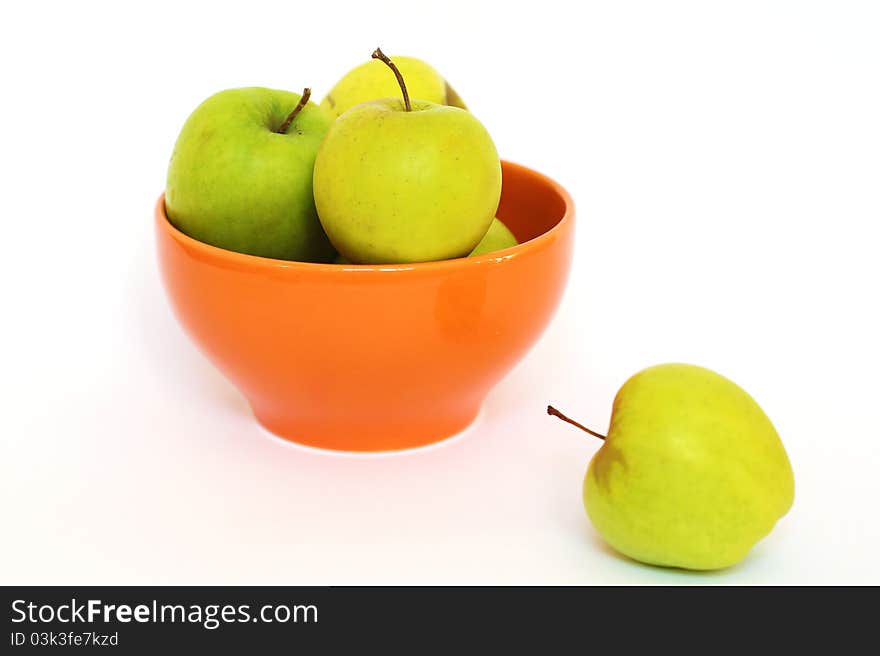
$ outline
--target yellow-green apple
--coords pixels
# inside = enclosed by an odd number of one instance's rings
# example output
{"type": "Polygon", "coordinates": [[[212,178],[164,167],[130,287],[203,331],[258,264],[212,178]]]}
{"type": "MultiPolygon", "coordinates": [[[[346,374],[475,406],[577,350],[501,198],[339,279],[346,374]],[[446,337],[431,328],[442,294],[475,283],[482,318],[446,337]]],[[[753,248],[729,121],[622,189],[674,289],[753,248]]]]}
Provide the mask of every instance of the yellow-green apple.
{"type": "Polygon", "coordinates": [[[478,244],[469,255],[472,256],[477,256],[512,247],[518,244],[517,240],[513,234],[501,220],[495,218],[490,225],[489,229],[478,244]]]}
{"type": "Polygon", "coordinates": [[[495,146],[484,126],[469,111],[419,100],[410,101],[403,78],[392,62],[377,49],[375,56],[384,60],[397,76],[404,99],[382,99],[357,105],[338,118],[332,125],[317,154],[314,173],[314,196],[320,220],[336,251],[354,263],[402,263],[454,258],[468,255],[487,232],[497,209],[501,187],[501,166],[495,146]]]}
{"type": "MultiPolygon", "coordinates": [[[[348,72],[331,90],[321,102],[321,106],[336,118],[352,107],[366,101],[397,96],[399,91],[393,78],[389,74],[382,62],[371,59],[348,72]]],[[[405,79],[412,98],[434,103],[455,106],[466,109],[464,102],[440,74],[428,62],[412,57],[396,56],[392,59],[405,79]]]]}
{"type": "Polygon", "coordinates": [[[308,99],[308,90],[301,96],[291,92],[252,87],[226,90],[211,96],[197,107],[187,120],[176,142],[168,169],[165,202],[168,217],[172,224],[193,238],[225,249],[272,258],[307,261],[331,261],[335,253],[319,222],[314,204],[312,183],[315,155],[333,119],[308,99]]]}
{"type": "Polygon", "coordinates": [[[742,560],[756,542],[766,536],[794,502],[794,479],[789,459],[774,426],[758,404],[739,386],[713,371],[692,365],[668,364],[648,368],[628,379],[615,396],[608,437],[601,436],[549,407],[547,411],[605,440],[589,464],[583,486],[583,500],[591,522],[610,545],[627,556],[649,564],[699,570],[723,569],[742,560]]]}

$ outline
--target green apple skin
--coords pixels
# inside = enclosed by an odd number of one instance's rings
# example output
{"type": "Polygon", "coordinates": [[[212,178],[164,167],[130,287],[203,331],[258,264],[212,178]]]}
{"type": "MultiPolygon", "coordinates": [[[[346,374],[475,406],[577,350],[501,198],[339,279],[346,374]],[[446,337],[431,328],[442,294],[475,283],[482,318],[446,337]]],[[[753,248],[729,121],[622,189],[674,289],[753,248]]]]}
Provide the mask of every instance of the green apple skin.
{"type": "Polygon", "coordinates": [[[516,238],[503,222],[496,217],[493,220],[487,232],[478,244],[469,255],[471,257],[485,254],[509,248],[518,245],[516,238]]]}
{"type": "Polygon", "coordinates": [[[456,258],[468,255],[485,235],[495,215],[501,191],[501,169],[497,151],[487,131],[471,113],[462,109],[413,100],[412,111],[406,111],[402,100],[384,99],[364,103],[349,110],[333,123],[317,154],[314,173],[314,197],[321,222],[336,250],[350,261],[365,264],[406,263],[456,258]]]}
{"type": "Polygon", "coordinates": [[[758,404],[740,387],[717,373],[693,365],[669,364],[648,368],[630,378],[616,394],[608,436],[587,469],[583,490],[585,507],[593,525],[612,547],[631,558],[649,564],[697,570],[712,570],[728,567],[742,560],[755,543],[768,534],[794,502],[794,480],[791,465],[776,430],[758,404]]]}
{"type": "MultiPolygon", "coordinates": [[[[396,78],[384,63],[375,58],[352,69],[336,84],[322,101],[320,106],[336,118],[354,106],[370,100],[399,97],[400,91],[396,78]]],[[[416,58],[403,56],[391,57],[405,80],[410,98],[467,109],[461,98],[437,71],[428,63],[416,58]]]]}
{"type": "Polygon", "coordinates": [[[335,254],[320,224],[313,201],[312,182],[315,155],[333,119],[313,103],[306,104],[283,135],[275,132],[300,100],[299,94],[256,87],[225,90],[209,97],[188,118],[176,142],[168,170],[165,201],[167,215],[172,224],[189,236],[214,246],[243,253],[277,259],[328,262],[335,254]]]}

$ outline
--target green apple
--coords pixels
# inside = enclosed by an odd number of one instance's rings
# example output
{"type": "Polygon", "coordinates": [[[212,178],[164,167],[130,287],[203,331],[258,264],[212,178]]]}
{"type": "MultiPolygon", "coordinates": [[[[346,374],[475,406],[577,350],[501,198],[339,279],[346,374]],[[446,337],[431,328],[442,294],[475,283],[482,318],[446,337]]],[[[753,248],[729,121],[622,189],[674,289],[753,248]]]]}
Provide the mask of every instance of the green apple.
{"type": "Polygon", "coordinates": [[[337,251],[351,261],[366,264],[415,262],[454,258],[468,255],[488,231],[497,209],[501,187],[501,169],[497,151],[486,129],[471,113],[461,109],[418,100],[411,102],[399,72],[393,69],[398,76],[404,100],[384,99],[363,103],[347,111],[333,123],[317,154],[314,172],[314,196],[321,223],[337,251]]]}
{"type": "MultiPolygon", "coordinates": [[[[337,117],[352,107],[366,101],[397,96],[399,92],[397,85],[382,62],[372,59],[348,72],[331,90],[321,102],[321,107],[337,117]]],[[[428,63],[413,57],[399,56],[392,58],[405,79],[412,98],[439,104],[455,106],[466,109],[465,104],[460,97],[437,71],[428,63]]]]}
{"type": "MultiPolygon", "coordinates": [[[[635,560],[655,565],[701,570],[723,569],[742,560],[757,541],[766,536],[794,502],[794,479],[788,456],[773,425],[757,403],[745,391],[723,376],[701,367],[682,364],[666,364],[645,369],[629,379],[616,394],[607,438],[590,463],[583,485],[584,505],[594,526],[611,546],[635,560]]],[[[550,406],[548,411],[598,436],[603,437],[566,418],[550,406]]]]}
{"type": "Polygon", "coordinates": [[[518,244],[516,238],[503,222],[495,217],[488,230],[476,247],[472,251],[469,256],[477,256],[512,247],[518,244]]]}
{"type": "Polygon", "coordinates": [[[168,217],[172,224],[191,237],[215,246],[248,254],[280,259],[310,261],[331,261],[334,251],[320,225],[313,200],[312,181],[315,155],[333,119],[313,103],[309,103],[307,89],[302,96],[289,92],[253,87],[222,91],[205,100],[188,118],[176,142],[168,170],[165,203],[168,217]]]}

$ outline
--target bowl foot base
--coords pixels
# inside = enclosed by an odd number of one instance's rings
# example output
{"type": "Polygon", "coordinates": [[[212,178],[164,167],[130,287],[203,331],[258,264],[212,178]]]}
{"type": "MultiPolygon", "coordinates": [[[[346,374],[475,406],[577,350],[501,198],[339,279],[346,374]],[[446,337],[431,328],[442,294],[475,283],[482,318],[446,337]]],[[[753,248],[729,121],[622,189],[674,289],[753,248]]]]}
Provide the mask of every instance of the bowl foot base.
{"type": "Polygon", "coordinates": [[[473,423],[479,413],[480,404],[452,416],[439,417],[434,416],[418,419],[409,419],[398,424],[387,423],[379,428],[368,428],[353,421],[348,421],[343,424],[334,424],[326,421],[316,422],[288,416],[281,416],[260,410],[257,405],[251,404],[255,418],[263,428],[278,438],[308,447],[337,451],[367,453],[397,451],[418,448],[443,441],[463,431],[473,423]]]}

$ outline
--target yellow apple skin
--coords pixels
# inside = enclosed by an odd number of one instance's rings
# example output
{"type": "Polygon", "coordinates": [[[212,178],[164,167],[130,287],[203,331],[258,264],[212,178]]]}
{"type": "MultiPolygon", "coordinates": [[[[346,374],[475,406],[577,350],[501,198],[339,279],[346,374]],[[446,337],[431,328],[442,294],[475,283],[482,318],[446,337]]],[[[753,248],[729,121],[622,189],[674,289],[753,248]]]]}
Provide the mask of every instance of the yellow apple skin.
{"type": "Polygon", "coordinates": [[[505,224],[496,217],[493,220],[487,232],[478,244],[468,256],[477,256],[512,247],[517,245],[518,243],[515,237],[505,224]]]}
{"type": "Polygon", "coordinates": [[[765,537],[794,503],[794,480],[791,465],[776,430],[758,404],[739,386],[709,369],[683,364],[667,364],[648,368],[631,377],[616,394],[608,437],[590,463],[583,485],[584,503],[593,525],[612,547],[631,558],[649,564],[698,570],[726,568],[742,560],[756,542],[765,537]]]}
{"type": "MultiPolygon", "coordinates": [[[[400,90],[395,76],[383,62],[373,59],[352,69],[334,86],[321,102],[320,106],[335,118],[354,106],[367,101],[385,98],[396,98],[400,96],[400,90]]],[[[417,58],[401,56],[396,56],[391,58],[400,71],[405,81],[410,98],[438,104],[455,106],[466,110],[465,104],[457,93],[431,65],[417,58]]]]}
{"type": "Polygon", "coordinates": [[[445,104],[461,108],[462,109],[468,109],[462,98],[447,81],[445,85],[446,93],[446,97],[445,104]]]}
{"type": "Polygon", "coordinates": [[[402,100],[384,99],[364,103],[349,110],[333,123],[319,149],[314,167],[314,198],[321,224],[337,251],[348,260],[363,264],[405,263],[457,258],[469,254],[488,230],[497,209],[501,188],[501,168],[497,151],[487,131],[471,113],[462,109],[415,100],[410,111],[406,111],[402,100]]]}

